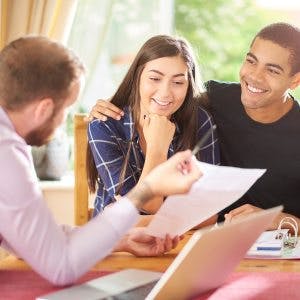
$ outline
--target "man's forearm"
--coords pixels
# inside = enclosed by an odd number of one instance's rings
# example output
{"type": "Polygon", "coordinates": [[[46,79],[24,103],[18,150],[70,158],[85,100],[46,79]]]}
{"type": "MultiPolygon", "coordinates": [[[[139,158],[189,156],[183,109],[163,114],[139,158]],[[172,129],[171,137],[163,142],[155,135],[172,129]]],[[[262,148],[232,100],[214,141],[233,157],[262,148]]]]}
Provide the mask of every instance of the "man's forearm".
{"type": "Polygon", "coordinates": [[[129,200],[138,208],[136,209],[141,209],[149,200],[155,196],[149,185],[146,181],[142,181],[144,182],[139,183],[126,195],[129,200]]]}
{"type": "MultiPolygon", "coordinates": [[[[154,194],[151,189],[150,185],[145,181],[141,181],[143,182],[138,183],[134,188],[127,193],[126,198],[132,202],[135,207],[139,210],[140,209],[152,198],[153,198],[154,194]]],[[[128,251],[128,239],[129,235],[127,233],[118,243],[113,250],[114,252],[123,251],[128,251]]]]}
{"type": "Polygon", "coordinates": [[[113,252],[126,252],[127,250],[127,244],[128,234],[127,234],[123,236],[116,245],[113,250],[113,252]]]}

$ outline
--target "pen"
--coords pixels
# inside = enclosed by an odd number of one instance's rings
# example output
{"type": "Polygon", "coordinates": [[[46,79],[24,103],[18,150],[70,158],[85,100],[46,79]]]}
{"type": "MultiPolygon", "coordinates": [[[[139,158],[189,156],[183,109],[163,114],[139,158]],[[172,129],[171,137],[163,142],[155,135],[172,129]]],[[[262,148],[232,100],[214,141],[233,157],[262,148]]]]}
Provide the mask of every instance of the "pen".
{"type": "Polygon", "coordinates": [[[275,247],[269,246],[258,246],[257,249],[257,251],[264,251],[262,250],[269,251],[278,251],[282,249],[282,247],[277,247],[273,246],[275,247]]]}
{"type": "Polygon", "coordinates": [[[192,151],[192,155],[196,155],[197,153],[201,148],[215,129],[216,129],[216,125],[213,125],[213,126],[209,128],[209,129],[197,143],[193,149],[192,151]]]}
{"type": "MultiPolygon", "coordinates": [[[[192,151],[192,155],[198,154],[197,153],[201,148],[207,140],[208,138],[212,133],[215,128],[216,130],[216,125],[211,126],[209,129],[197,143],[193,149],[192,151]]],[[[181,166],[181,170],[183,174],[187,174],[188,171],[187,171],[186,167],[188,163],[189,162],[185,161],[184,162],[181,166]]]]}

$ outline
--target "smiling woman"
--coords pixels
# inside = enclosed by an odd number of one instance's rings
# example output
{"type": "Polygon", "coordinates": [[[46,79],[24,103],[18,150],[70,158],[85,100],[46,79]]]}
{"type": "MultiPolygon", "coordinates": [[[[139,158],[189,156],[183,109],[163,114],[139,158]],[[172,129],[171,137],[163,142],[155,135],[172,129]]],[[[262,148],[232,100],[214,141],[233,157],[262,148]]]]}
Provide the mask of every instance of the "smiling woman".
{"type": "Polygon", "coordinates": [[[141,115],[148,115],[152,113],[165,116],[170,120],[171,115],[179,109],[183,102],[188,88],[188,68],[184,60],[179,56],[167,57],[163,57],[147,62],[141,76],[140,81],[141,115]]]}
{"type": "MultiPolygon", "coordinates": [[[[163,35],[159,35],[151,38],[141,47],[123,80],[110,102],[124,110],[124,116],[119,120],[108,119],[105,123],[98,120],[92,121],[89,126],[89,181],[91,191],[96,191],[96,181],[98,185],[94,214],[101,213],[106,206],[115,200],[115,196],[125,194],[150,172],[153,168],[180,150],[193,148],[197,140],[214,125],[210,116],[201,106],[202,94],[198,87],[202,86],[198,81],[199,75],[191,49],[185,40],[163,35]]],[[[212,134],[199,153],[198,158],[206,162],[215,164],[219,163],[219,155],[216,137],[212,134]]],[[[155,197],[140,210],[142,214],[153,214],[158,210],[163,201],[163,197],[155,197]]]]}

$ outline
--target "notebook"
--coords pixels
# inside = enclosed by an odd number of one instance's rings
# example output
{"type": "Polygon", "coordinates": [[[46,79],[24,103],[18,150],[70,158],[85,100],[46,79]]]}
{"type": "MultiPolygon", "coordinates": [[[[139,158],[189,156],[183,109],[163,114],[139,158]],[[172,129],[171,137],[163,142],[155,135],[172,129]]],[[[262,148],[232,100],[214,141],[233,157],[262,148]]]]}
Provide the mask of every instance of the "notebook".
{"type": "Polygon", "coordinates": [[[275,216],[282,210],[282,206],[262,211],[251,215],[244,219],[223,226],[213,227],[196,231],[169,267],[164,274],[143,270],[126,270],[93,280],[81,285],[61,290],[38,298],[46,300],[83,299],[89,300],[94,299],[145,299],[149,300],[156,299],[187,299],[216,288],[223,284],[227,277],[245,255],[247,251],[259,236],[271,223],[275,216]],[[84,291],[87,294],[81,294],[81,299],[75,296],[84,291]]]}
{"type": "Polygon", "coordinates": [[[263,232],[252,246],[247,253],[246,258],[269,259],[300,259],[300,244],[298,236],[298,224],[296,220],[292,217],[285,217],[281,219],[277,230],[263,232]],[[291,229],[284,229],[283,226],[287,226],[291,229]]]}
{"type": "Polygon", "coordinates": [[[284,248],[284,243],[285,237],[288,233],[288,229],[280,229],[282,230],[277,230],[267,231],[263,232],[258,238],[248,251],[247,253],[247,257],[255,256],[269,256],[274,257],[281,256],[284,248]]]}

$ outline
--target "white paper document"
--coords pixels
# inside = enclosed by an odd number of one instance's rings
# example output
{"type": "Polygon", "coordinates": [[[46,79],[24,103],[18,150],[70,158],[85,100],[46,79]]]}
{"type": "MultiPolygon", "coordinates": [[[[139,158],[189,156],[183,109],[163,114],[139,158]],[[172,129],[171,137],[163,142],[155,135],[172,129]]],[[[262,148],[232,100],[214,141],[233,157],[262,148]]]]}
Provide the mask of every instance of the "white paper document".
{"type": "Polygon", "coordinates": [[[201,162],[196,162],[204,175],[198,181],[194,183],[189,193],[182,195],[174,195],[167,198],[156,214],[147,228],[148,234],[159,237],[163,237],[168,233],[172,237],[176,235],[180,235],[217,213],[240,198],[255,182],[267,170],[259,169],[246,169],[213,165],[201,162]]]}

